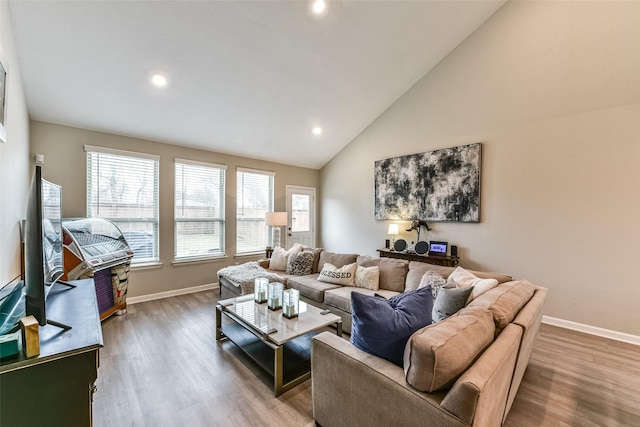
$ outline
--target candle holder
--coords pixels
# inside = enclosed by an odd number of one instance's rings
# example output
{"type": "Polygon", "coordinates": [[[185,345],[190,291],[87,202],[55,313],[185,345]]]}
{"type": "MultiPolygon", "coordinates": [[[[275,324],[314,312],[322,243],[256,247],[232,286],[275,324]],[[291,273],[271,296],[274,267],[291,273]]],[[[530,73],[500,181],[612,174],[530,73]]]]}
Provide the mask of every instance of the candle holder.
{"type": "Polygon", "coordinates": [[[268,305],[268,309],[274,311],[282,309],[282,305],[283,283],[273,282],[268,284],[268,302],[267,300],[268,305]]]}
{"type": "Polygon", "coordinates": [[[267,278],[256,278],[254,282],[254,299],[257,304],[261,304],[267,302],[267,296],[268,284],[269,282],[267,278]]]}
{"type": "Polygon", "coordinates": [[[295,289],[288,289],[283,292],[283,316],[290,319],[298,317],[299,311],[299,291],[295,289]]]}

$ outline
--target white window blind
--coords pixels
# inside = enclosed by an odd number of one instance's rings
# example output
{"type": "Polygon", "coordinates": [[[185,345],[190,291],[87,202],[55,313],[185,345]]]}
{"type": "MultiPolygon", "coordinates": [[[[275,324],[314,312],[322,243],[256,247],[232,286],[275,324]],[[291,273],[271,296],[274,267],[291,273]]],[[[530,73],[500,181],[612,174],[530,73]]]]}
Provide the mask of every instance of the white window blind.
{"type": "Polygon", "coordinates": [[[264,251],[267,244],[267,230],[264,213],[273,211],[274,187],[274,173],[270,172],[237,168],[237,213],[236,218],[237,222],[236,249],[236,254],[244,254],[264,251]]]}
{"type": "Polygon", "coordinates": [[[175,164],[175,211],[174,215],[175,223],[174,256],[176,260],[185,260],[224,255],[224,234],[225,226],[224,209],[225,187],[225,174],[226,166],[176,159],[175,164]]]}
{"type": "Polygon", "coordinates": [[[134,253],[132,264],[155,262],[159,261],[158,238],[159,233],[158,182],[158,168],[159,158],[155,156],[98,147],[84,146],[87,153],[87,216],[104,218],[113,221],[120,229],[134,253]]]}

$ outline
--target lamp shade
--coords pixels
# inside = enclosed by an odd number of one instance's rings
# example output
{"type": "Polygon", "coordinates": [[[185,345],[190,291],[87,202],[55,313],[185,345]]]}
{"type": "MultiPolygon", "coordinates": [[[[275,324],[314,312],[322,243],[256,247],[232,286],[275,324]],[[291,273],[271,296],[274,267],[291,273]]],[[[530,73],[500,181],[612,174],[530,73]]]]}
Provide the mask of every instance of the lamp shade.
{"type": "Polygon", "coordinates": [[[399,229],[398,224],[390,224],[388,230],[388,234],[391,235],[398,235],[399,233],[399,229]]]}
{"type": "Polygon", "coordinates": [[[269,226],[287,226],[287,212],[268,212],[264,215],[266,215],[266,224],[269,226]]]}

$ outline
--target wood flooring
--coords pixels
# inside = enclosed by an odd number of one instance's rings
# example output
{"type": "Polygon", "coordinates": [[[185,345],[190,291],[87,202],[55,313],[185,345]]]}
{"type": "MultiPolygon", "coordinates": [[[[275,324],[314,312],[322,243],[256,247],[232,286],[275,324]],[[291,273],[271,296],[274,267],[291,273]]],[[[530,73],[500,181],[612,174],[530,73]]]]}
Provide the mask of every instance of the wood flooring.
{"type": "MultiPolygon", "coordinates": [[[[257,426],[300,427],[313,426],[310,380],[276,398],[272,395],[272,380],[230,342],[216,343],[214,305],[218,299],[218,291],[214,290],[130,305],[126,316],[113,316],[103,322],[104,347],[101,351],[96,392],[93,405],[94,427],[125,426],[257,426]]],[[[514,427],[551,426],[640,426],[640,347],[570,331],[543,324],[528,368],[505,426],[514,427]]]]}

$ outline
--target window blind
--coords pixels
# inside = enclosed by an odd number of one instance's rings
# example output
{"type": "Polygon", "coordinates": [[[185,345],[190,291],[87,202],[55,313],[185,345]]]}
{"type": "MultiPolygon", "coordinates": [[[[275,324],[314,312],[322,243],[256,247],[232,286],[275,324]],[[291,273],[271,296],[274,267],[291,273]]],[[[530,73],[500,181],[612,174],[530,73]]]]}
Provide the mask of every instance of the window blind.
{"type": "Polygon", "coordinates": [[[134,253],[132,264],[155,262],[159,260],[158,238],[159,233],[158,180],[158,157],[143,154],[85,146],[87,153],[87,216],[104,218],[113,221],[120,229],[134,253]]]}
{"type": "Polygon", "coordinates": [[[265,213],[273,211],[274,188],[274,172],[269,172],[238,168],[237,173],[237,178],[236,249],[237,254],[243,254],[263,251],[267,245],[267,229],[265,219],[265,213]]]}
{"type": "Polygon", "coordinates": [[[183,260],[224,255],[224,237],[225,225],[224,210],[225,188],[225,174],[226,166],[176,159],[175,164],[175,171],[174,256],[175,260],[183,260]]]}

